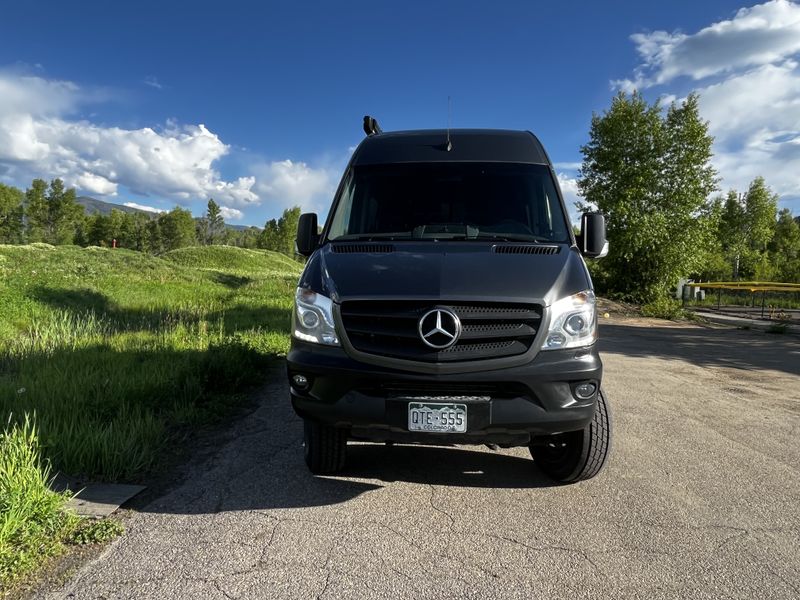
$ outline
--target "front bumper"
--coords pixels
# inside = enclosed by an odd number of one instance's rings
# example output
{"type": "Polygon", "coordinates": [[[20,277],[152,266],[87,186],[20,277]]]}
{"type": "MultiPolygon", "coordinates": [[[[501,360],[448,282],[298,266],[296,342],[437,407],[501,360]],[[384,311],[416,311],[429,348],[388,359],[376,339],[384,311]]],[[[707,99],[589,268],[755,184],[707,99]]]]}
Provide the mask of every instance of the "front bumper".
{"type": "Polygon", "coordinates": [[[355,361],[342,349],[306,343],[293,339],[287,362],[293,407],[300,417],[351,430],[352,437],[381,441],[444,443],[495,443],[503,445],[526,445],[533,436],[578,430],[587,426],[594,415],[597,394],[587,400],[579,400],[574,393],[575,385],[591,381],[599,388],[602,375],[602,364],[595,345],[588,348],[539,352],[531,362],[518,366],[487,371],[431,375],[379,367],[355,361]],[[425,395],[427,401],[436,401],[434,397],[447,397],[449,401],[467,404],[467,432],[439,434],[407,431],[408,402],[425,395]],[[302,391],[292,384],[292,376],[302,373],[308,380],[308,386],[302,391]]]}

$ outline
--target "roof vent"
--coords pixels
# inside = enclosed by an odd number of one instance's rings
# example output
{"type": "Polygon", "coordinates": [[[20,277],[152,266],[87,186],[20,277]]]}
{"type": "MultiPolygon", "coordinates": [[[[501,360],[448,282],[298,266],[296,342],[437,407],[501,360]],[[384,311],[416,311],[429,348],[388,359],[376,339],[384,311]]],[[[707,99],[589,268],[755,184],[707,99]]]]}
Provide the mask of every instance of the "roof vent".
{"type": "Polygon", "coordinates": [[[544,255],[552,255],[560,253],[560,246],[526,245],[496,245],[491,248],[494,253],[511,254],[544,255]]]}
{"type": "Polygon", "coordinates": [[[343,244],[332,244],[331,246],[333,253],[389,253],[394,252],[394,246],[390,244],[343,244]]]}

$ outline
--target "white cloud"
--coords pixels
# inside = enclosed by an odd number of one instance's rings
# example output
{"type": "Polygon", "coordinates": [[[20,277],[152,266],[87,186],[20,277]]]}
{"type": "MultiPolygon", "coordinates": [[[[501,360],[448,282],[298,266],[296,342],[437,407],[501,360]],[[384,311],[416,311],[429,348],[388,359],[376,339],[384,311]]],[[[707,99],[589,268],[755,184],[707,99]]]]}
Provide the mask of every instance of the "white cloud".
{"type": "Polygon", "coordinates": [[[132,202],[125,202],[123,205],[127,207],[134,208],[140,210],[156,213],[162,213],[167,211],[150,206],[136,203],[132,202]]]}
{"type": "Polygon", "coordinates": [[[680,76],[687,76],[695,80],[732,72],[738,69],[756,67],[781,61],[800,52],[800,5],[788,0],[774,0],[763,4],[741,9],[730,19],[717,22],[692,34],[661,31],[635,34],[631,37],[643,62],[637,69],[634,78],[613,82],[617,86],[626,91],[667,83],[680,76]]]}
{"type": "Polygon", "coordinates": [[[32,176],[61,177],[67,184],[89,193],[112,196],[121,185],[135,192],[181,200],[202,199],[211,196],[230,205],[245,206],[260,200],[253,190],[255,178],[250,176],[228,181],[222,179],[213,164],[229,152],[229,147],[202,124],[179,126],[170,122],[162,131],[151,128],[131,129],[101,126],[84,120],[70,119],[70,115],[89,100],[76,84],[0,71],[0,162],[11,176],[21,181],[32,176]]]}
{"type": "Polygon", "coordinates": [[[227,221],[235,220],[236,221],[240,220],[244,217],[244,213],[240,210],[232,208],[225,206],[220,206],[220,211],[223,218],[227,221]]]}
{"type": "Polygon", "coordinates": [[[676,80],[683,75],[694,81],[694,91],[699,92],[701,116],[710,122],[710,131],[714,138],[714,163],[721,176],[722,189],[735,188],[743,191],[755,177],[761,175],[778,194],[784,197],[784,203],[798,202],[800,198],[800,53],[800,4],[786,0],[777,0],[737,11],[730,19],[715,23],[692,34],[656,32],[631,36],[643,61],[632,78],[615,83],[624,90],[659,85],[667,89],[660,93],[663,103],[685,96],[687,90],[676,80]]]}
{"type": "Polygon", "coordinates": [[[260,197],[275,202],[284,208],[297,204],[305,210],[316,211],[326,210],[335,189],[334,179],[331,172],[326,169],[316,169],[303,162],[294,162],[290,160],[285,160],[262,164],[256,168],[256,176],[257,180],[255,188],[260,197]]]}
{"type": "Polygon", "coordinates": [[[143,79],[142,83],[150,87],[160,90],[164,87],[158,80],[155,76],[148,76],[143,79]]]}

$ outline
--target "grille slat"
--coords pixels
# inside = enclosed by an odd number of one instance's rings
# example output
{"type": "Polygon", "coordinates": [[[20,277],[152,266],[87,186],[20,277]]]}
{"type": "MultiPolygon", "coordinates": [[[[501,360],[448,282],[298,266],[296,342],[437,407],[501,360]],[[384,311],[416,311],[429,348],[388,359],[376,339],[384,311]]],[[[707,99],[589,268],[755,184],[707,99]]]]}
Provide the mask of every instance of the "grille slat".
{"type": "Polygon", "coordinates": [[[541,320],[541,308],[535,305],[517,304],[374,300],[370,301],[344,301],[341,306],[342,323],[350,343],[359,351],[375,355],[428,362],[444,362],[478,360],[518,355],[527,351],[533,343],[541,320]],[[418,334],[419,319],[428,311],[436,307],[445,307],[457,314],[462,324],[462,333],[456,344],[444,350],[436,350],[423,343],[418,334]]]}

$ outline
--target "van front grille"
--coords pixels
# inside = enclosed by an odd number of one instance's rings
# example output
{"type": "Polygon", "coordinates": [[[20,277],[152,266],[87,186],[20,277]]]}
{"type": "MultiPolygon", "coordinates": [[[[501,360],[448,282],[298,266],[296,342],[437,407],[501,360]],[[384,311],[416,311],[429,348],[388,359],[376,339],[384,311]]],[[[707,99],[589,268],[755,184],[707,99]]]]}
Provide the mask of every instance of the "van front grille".
{"type": "Polygon", "coordinates": [[[532,345],[540,325],[542,314],[541,306],[528,304],[517,304],[376,300],[362,301],[344,301],[341,305],[341,319],[347,338],[356,350],[373,355],[427,362],[447,362],[480,360],[513,356],[525,353],[532,345]],[[437,350],[426,345],[421,339],[419,333],[419,320],[426,313],[435,307],[450,308],[459,318],[462,325],[461,335],[455,344],[443,350],[437,350]]]}

